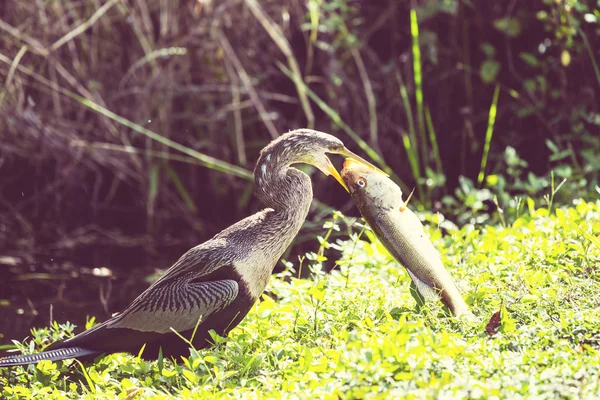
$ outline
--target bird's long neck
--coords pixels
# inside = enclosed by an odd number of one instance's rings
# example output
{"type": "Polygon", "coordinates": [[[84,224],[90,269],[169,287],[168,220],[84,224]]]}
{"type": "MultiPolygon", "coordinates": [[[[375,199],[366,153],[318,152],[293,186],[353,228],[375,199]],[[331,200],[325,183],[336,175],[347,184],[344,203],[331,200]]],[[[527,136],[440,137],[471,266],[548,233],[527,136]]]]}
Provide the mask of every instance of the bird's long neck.
{"type": "Polygon", "coordinates": [[[274,210],[271,223],[285,236],[290,235],[292,240],[300,228],[308,213],[313,196],[311,181],[308,175],[293,167],[281,164],[263,167],[264,164],[259,163],[255,171],[256,195],[266,206],[274,210]]]}
{"type": "Polygon", "coordinates": [[[290,144],[275,140],[261,154],[254,172],[255,182],[255,194],[268,208],[241,221],[217,235],[226,238],[231,244],[230,249],[237,253],[238,260],[234,265],[253,299],[257,299],[264,290],[275,265],[297,234],[308,213],[313,194],[310,178],[306,174],[291,166],[294,161],[290,144]]]}
{"type": "Polygon", "coordinates": [[[269,145],[262,151],[254,171],[255,185],[255,194],[265,205],[273,209],[276,213],[286,217],[303,221],[306,217],[312,198],[312,188],[310,178],[305,174],[292,166],[296,161],[299,143],[292,138],[286,138],[282,137],[269,145]]]}
{"type": "Polygon", "coordinates": [[[280,142],[275,142],[275,146],[270,146],[265,149],[258,161],[254,172],[255,180],[255,194],[266,206],[272,209],[265,214],[265,218],[261,224],[266,237],[271,237],[269,250],[279,258],[294,239],[307,216],[313,196],[311,181],[308,175],[291,166],[296,161],[292,158],[293,150],[288,143],[280,142]]]}

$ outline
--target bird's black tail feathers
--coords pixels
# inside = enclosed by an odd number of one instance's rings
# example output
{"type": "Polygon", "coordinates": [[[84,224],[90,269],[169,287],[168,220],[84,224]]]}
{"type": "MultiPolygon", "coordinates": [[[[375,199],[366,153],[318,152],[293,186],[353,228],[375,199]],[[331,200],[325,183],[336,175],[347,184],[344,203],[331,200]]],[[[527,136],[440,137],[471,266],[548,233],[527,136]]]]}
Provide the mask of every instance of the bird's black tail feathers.
{"type": "Polygon", "coordinates": [[[69,347],[67,348],[63,348],[41,352],[41,353],[26,355],[21,355],[9,356],[0,358],[0,367],[6,367],[24,365],[33,364],[43,360],[57,361],[74,358],[89,358],[101,354],[101,352],[80,347],[69,347]]]}

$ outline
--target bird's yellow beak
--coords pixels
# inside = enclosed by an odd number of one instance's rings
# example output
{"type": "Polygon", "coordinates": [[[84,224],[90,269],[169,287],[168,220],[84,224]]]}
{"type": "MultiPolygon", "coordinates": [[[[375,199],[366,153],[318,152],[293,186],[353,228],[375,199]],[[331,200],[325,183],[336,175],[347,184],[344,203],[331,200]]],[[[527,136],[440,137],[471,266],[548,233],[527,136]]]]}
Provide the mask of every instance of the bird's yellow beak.
{"type": "Polygon", "coordinates": [[[348,159],[346,161],[350,160],[352,161],[363,165],[374,170],[387,176],[389,176],[388,174],[383,171],[367,161],[344,147],[338,151],[335,152],[335,154],[339,154],[344,156],[348,159]]]}
{"type": "Polygon", "coordinates": [[[325,175],[329,175],[333,176],[349,193],[349,190],[347,186],[341,177],[339,173],[335,167],[333,165],[327,156],[325,156],[325,161],[323,165],[317,165],[317,166],[325,175]]]}
{"type": "Polygon", "coordinates": [[[349,188],[348,187],[342,178],[337,170],[332,166],[333,167],[330,171],[331,175],[342,185],[347,192],[349,192],[349,188]]]}

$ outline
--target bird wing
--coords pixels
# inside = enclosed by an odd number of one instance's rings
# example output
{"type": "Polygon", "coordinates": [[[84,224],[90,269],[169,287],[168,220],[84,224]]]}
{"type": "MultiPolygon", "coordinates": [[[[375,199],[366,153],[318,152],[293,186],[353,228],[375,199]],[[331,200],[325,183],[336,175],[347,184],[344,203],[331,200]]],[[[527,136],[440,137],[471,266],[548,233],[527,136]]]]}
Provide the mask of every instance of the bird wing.
{"type": "Polygon", "coordinates": [[[117,333],[119,328],[152,334],[172,333],[171,328],[178,332],[185,332],[193,329],[211,314],[217,312],[233,302],[239,293],[239,286],[236,281],[227,279],[198,282],[178,282],[171,280],[152,286],[153,290],[147,290],[137,297],[131,305],[120,314],[69,339],[52,344],[48,349],[64,348],[71,346],[98,346],[105,336],[114,328],[117,333]]]}
{"type": "Polygon", "coordinates": [[[231,279],[213,280],[214,275],[205,277],[208,281],[190,281],[183,279],[177,283],[172,280],[156,285],[152,291],[145,291],[122,313],[69,339],[52,344],[37,356],[18,359],[2,360],[0,366],[17,365],[36,362],[43,359],[55,360],[124,351],[132,352],[144,344],[150,343],[173,331],[184,334],[193,329],[210,315],[225,308],[237,298],[239,291],[239,283],[231,279]]]}
{"type": "Polygon", "coordinates": [[[167,333],[174,329],[179,333],[193,328],[209,315],[222,309],[231,303],[237,296],[239,292],[239,284],[228,273],[232,268],[231,252],[225,250],[225,241],[212,239],[188,251],[160,278],[140,295],[119,315],[107,322],[106,328],[127,328],[146,332],[167,333]]]}
{"type": "Polygon", "coordinates": [[[231,264],[234,260],[234,255],[224,239],[214,238],[210,240],[190,249],[185,253],[156,281],[145,291],[151,290],[156,286],[162,285],[165,281],[176,281],[183,277],[191,279],[195,279],[203,277],[231,264]]]}
{"type": "Polygon", "coordinates": [[[156,281],[135,299],[123,312],[104,322],[69,339],[52,344],[48,349],[64,348],[70,346],[97,346],[112,329],[123,328],[150,334],[170,333],[172,328],[178,332],[182,332],[192,329],[209,315],[222,309],[233,302],[239,293],[239,284],[226,272],[232,268],[231,252],[223,251],[226,241],[212,239],[188,251],[156,281]]]}
{"type": "Polygon", "coordinates": [[[122,313],[108,323],[105,328],[127,328],[145,332],[166,333],[173,331],[182,332],[190,330],[212,313],[219,311],[233,302],[239,293],[239,284],[234,280],[225,280],[192,283],[179,281],[179,283],[171,281],[167,284],[154,286],[152,291],[146,291],[141,295],[122,313]]]}

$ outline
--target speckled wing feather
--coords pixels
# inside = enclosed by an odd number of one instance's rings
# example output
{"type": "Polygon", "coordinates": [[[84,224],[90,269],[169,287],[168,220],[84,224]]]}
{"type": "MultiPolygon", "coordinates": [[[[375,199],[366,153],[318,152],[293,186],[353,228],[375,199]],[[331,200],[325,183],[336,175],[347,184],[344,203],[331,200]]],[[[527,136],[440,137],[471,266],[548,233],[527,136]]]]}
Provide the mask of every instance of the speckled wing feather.
{"type": "Polygon", "coordinates": [[[216,237],[210,240],[190,249],[185,253],[156,281],[145,292],[152,290],[154,286],[162,284],[166,281],[172,280],[175,281],[184,276],[192,279],[207,276],[218,269],[231,264],[234,260],[235,256],[228,247],[225,239],[216,237]]]}
{"type": "Polygon", "coordinates": [[[154,334],[170,333],[172,328],[178,332],[193,329],[199,321],[220,310],[233,302],[239,293],[238,282],[225,278],[224,270],[231,266],[232,258],[230,253],[222,250],[226,244],[224,240],[213,239],[189,250],[155,282],[132,302],[123,312],[104,322],[69,339],[51,345],[49,349],[83,345],[94,346],[105,342],[105,336],[111,329],[124,328],[139,332],[146,332],[154,334]]]}
{"type": "Polygon", "coordinates": [[[145,332],[167,333],[173,329],[178,332],[183,332],[194,328],[197,323],[213,313],[217,312],[227,306],[237,297],[239,290],[238,283],[233,280],[220,280],[198,283],[172,282],[154,287],[152,291],[146,292],[137,298],[135,302],[122,313],[105,326],[109,329],[118,328],[127,328],[145,332]]]}
{"type": "Polygon", "coordinates": [[[158,280],[133,301],[130,306],[119,315],[109,321],[106,325],[107,329],[122,328],[127,328],[145,332],[167,333],[173,331],[182,332],[194,328],[198,322],[204,320],[207,316],[224,308],[237,298],[239,290],[238,283],[234,280],[225,278],[219,272],[232,263],[231,252],[225,251],[226,240],[215,238],[188,251],[158,280]]]}

